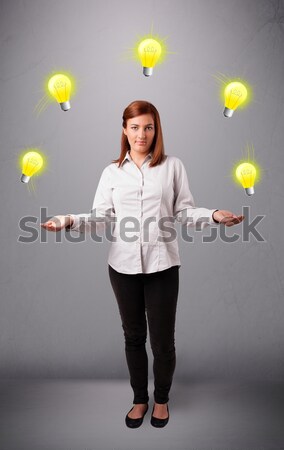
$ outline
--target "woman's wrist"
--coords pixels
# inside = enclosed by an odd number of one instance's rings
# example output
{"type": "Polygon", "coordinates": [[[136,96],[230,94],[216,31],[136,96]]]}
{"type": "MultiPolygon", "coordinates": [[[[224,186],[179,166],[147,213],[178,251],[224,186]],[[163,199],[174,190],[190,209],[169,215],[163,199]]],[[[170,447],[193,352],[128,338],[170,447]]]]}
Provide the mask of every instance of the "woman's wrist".
{"type": "Polygon", "coordinates": [[[212,214],[212,218],[214,222],[219,224],[220,222],[214,219],[214,216],[215,212],[219,211],[219,209],[216,209],[212,214]]]}
{"type": "Polygon", "coordinates": [[[74,220],[72,216],[73,215],[66,215],[66,223],[67,221],[65,228],[71,228],[74,222],[74,220]]]}

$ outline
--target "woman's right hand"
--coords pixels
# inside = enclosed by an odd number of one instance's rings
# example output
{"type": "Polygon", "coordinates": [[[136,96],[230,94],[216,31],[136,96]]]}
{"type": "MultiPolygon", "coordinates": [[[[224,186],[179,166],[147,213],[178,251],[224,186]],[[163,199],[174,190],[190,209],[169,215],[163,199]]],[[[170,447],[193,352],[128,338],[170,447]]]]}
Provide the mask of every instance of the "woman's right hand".
{"type": "Polygon", "coordinates": [[[71,226],[73,222],[73,220],[71,216],[59,215],[53,217],[45,223],[41,223],[41,227],[47,230],[48,231],[55,231],[53,232],[59,231],[67,227],[67,226],[71,226]]]}

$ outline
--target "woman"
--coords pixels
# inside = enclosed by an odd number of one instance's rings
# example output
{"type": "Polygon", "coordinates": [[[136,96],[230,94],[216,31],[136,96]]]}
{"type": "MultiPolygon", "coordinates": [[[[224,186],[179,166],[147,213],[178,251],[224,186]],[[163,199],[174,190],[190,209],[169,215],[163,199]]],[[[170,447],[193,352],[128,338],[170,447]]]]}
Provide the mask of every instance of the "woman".
{"type": "Polygon", "coordinates": [[[164,427],[169,421],[168,400],[176,362],[174,339],[176,309],[178,294],[180,260],[173,221],[176,220],[187,226],[194,226],[198,224],[202,227],[221,222],[228,227],[241,222],[245,216],[237,216],[229,211],[196,208],[188,186],[186,171],[179,158],[165,155],[164,150],[161,124],[158,111],[151,103],[144,101],[134,101],[124,110],[120,157],[105,168],[100,179],[94,200],[92,214],[56,216],[41,226],[50,231],[58,231],[65,228],[82,232],[86,230],[103,230],[107,223],[114,223],[111,246],[108,259],[110,280],[118,305],[125,337],[125,349],[131,384],[134,394],[133,406],[126,416],[125,420],[127,427],[136,428],[140,426],[148,409],[148,361],[145,347],[148,321],[150,339],[154,360],[153,368],[154,376],[154,404],[150,423],[155,427],[164,427]],[[131,229],[124,229],[131,222],[131,229]]]}

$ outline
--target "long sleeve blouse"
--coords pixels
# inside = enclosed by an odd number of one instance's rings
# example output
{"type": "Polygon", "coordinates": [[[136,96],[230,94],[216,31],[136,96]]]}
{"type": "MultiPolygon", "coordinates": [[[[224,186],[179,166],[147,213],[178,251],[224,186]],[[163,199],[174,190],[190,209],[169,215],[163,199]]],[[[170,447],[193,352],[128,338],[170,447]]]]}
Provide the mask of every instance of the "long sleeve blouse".
{"type": "Polygon", "coordinates": [[[174,223],[179,222],[183,225],[203,228],[214,223],[213,213],[217,209],[208,209],[195,206],[193,197],[190,191],[186,171],[182,162],[178,157],[166,155],[162,163],[153,167],[148,167],[153,154],[148,154],[140,168],[134,163],[128,151],[120,168],[117,163],[111,163],[103,171],[94,198],[91,214],[70,214],[73,218],[73,224],[70,228],[79,232],[93,231],[97,234],[104,230],[107,224],[111,224],[112,230],[112,236],[108,259],[108,263],[118,272],[130,274],[143,273],[151,273],[164,270],[174,265],[181,265],[179,253],[177,235],[174,223]]]}

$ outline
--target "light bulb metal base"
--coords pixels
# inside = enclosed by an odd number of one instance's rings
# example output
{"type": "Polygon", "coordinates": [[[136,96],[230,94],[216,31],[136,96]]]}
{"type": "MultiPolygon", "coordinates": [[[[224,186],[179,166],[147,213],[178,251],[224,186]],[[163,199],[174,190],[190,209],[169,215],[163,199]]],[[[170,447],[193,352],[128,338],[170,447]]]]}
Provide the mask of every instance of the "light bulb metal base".
{"type": "Polygon", "coordinates": [[[68,101],[64,102],[61,102],[60,105],[62,110],[64,111],[68,111],[71,107],[70,102],[68,101]]]}
{"type": "Polygon", "coordinates": [[[229,108],[225,107],[224,112],[223,111],[224,116],[228,118],[232,117],[232,116],[234,112],[234,110],[229,108]]]}
{"type": "Polygon", "coordinates": [[[143,67],[143,74],[147,77],[151,76],[153,73],[153,68],[149,67],[143,67]]]}
{"type": "Polygon", "coordinates": [[[248,187],[250,188],[245,188],[245,191],[248,196],[249,196],[253,195],[255,191],[254,192],[254,187],[248,187]]]}
{"type": "Polygon", "coordinates": [[[30,176],[29,176],[22,174],[21,178],[21,182],[26,183],[28,183],[30,179],[30,176]]]}

